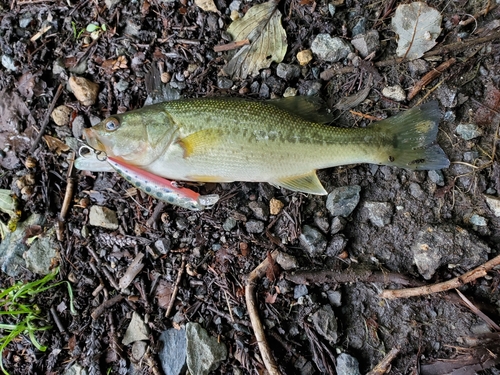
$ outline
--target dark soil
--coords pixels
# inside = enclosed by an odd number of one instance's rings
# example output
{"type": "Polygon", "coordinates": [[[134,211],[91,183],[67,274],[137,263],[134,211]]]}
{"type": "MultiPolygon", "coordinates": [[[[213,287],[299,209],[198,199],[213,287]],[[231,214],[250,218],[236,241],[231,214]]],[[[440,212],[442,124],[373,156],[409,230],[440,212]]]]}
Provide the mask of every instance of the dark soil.
{"type": "MultiPolygon", "coordinates": [[[[374,85],[368,97],[353,110],[383,119],[415,105],[420,100],[437,99],[444,115],[437,140],[452,162],[440,187],[426,172],[414,172],[397,168],[356,165],[320,171],[319,176],[327,191],[343,186],[361,185],[361,200],[354,212],[332,234],[332,217],[326,208],[326,198],[310,196],[258,183],[207,184],[195,189],[222,195],[221,201],[208,211],[192,212],[159,203],[143,193],[127,194],[132,187],[116,174],[76,172],[74,192],[60,242],[60,279],[72,282],[78,316],[71,316],[66,308],[57,310],[64,331],[55,328],[37,337],[49,349],[39,353],[26,337],[15,340],[4,352],[3,362],[11,374],[57,374],[78,362],[89,374],[126,373],[131,364],[131,347],[120,344],[134,310],[145,317],[150,328],[149,357],[138,365],[141,373],[153,373],[154,366],[161,370],[157,355],[161,331],[194,320],[227,345],[229,355],[215,373],[263,373],[264,369],[246,309],[244,291],[246,276],[276,248],[297,257],[301,270],[344,270],[359,267],[398,274],[419,282],[436,283],[459,275],[500,254],[500,221],[487,206],[484,195],[500,195],[500,168],[494,143],[500,120],[500,41],[496,40],[420,60],[420,70],[414,63],[390,61],[395,57],[396,40],[389,23],[398,1],[348,0],[337,2],[333,17],[326,1],[286,0],[280,4],[289,45],[284,63],[297,64],[296,53],[309,47],[319,32],[350,38],[353,28],[364,16],[367,30],[378,30],[382,45],[372,61],[332,74],[327,82],[319,76],[333,66],[340,68],[352,66],[352,60],[334,64],[313,60],[299,78],[288,81],[276,76],[276,63],[259,76],[235,82],[230,89],[218,88],[218,78],[226,59],[212,47],[229,42],[225,31],[231,22],[229,2],[215,1],[221,15],[203,11],[190,0],[164,2],[159,0],[119,1],[110,8],[103,2],[87,1],[14,1],[0,3],[0,48],[4,63],[0,68],[0,142],[7,142],[3,134],[15,132],[21,135],[9,146],[1,145],[0,188],[13,190],[19,200],[23,219],[36,212],[46,217],[45,232],[56,226],[67,187],[68,151],[49,149],[43,140],[29,153],[60,83],[65,86],[57,103],[72,107],[72,121],[80,114],[88,127],[110,114],[143,107],[148,93],[146,78],[153,66],[161,66],[185,97],[228,95],[266,99],[282,96],[288,86],[305,96],[317,82],[321,83],[319,94],[332,106],[340,99],[363,89],[371,73],[374,85]],[[428,228],[450,232],[452,240],[441,247],[439,268],[425,281],[414,263],[414,247],[420,232],[428,228]],[[399,104],[380,95],[385,86],[398,84],[409,89],[427,72],[454,56],[457,61],[410,102],[399,104]],[[96,105],[82,106],[65,85],[72,71],[100,85],[96,105]],[[113,231],[87,225],[90,205],[104,205],[117,213],[120,229],[113,231]],[[301,247],[299,237],[304,224],[321,230],[328,244],[327,250],[312,256],[301,247]],[[371,221],[365,202],[389,202],[393,212],[388,223],[378,227],[371,221]],[[144,268],[124,292],[114,287],[138,253],[144,253],[144,268]],[[173,288],[183,258],[187,265],[171,315],[164,319],[168,298],[163,288],[173,288]],[[257,217],[248,204],[261,201],[266,208],[273,197],[285,204],[280,214],[257,217]],[[460,124],[476,123],[483,135],[466,141],[454,132],[460,124]],[[126,297],[94,319],[91,314],[106,300],[121,293],[126,297]],[[94,42],[87,32],[78,35],[91,21],[107,27],[94,42]],[[253,235],[247,229],[249,219],[264,222],[265,231],[253,235]],[[168,238],[171,250],[166,255],[159,252],[154,242],[168,238]],[[16,181],[30,173],[35,182],[25,190],[16,181]],[[484,244],[490,254],[471,254],[477,244],[484,244]],[[228,231],[222,227],[228,218],[236,218],[236,225],[228,231]],[[474,225],[473,214],[486,218],[486,226],[474,225]],[[119,56],[125,57],[126,67],[113,65],[119,56]],[[52,27],[37,39],[33,37],[46,26],[52,27]],[[34,157],[34,166],[24,166],[28,157],[34,157]],[[6,119],[8,107],[14,119],[6,119]],[[458,240],[460,232],[470,240],[458,240]]],[[[402,286],[359,281],[341,284],[311,282],[304,297],[294,298],[294,284],[281,269],[275,279],[263,278],[257,289],[258,308],[274,355],[284,374],[334,372],[335,357],[342,351],[358,359],[362,374],[376,366],[393,346],[400,349],[388,374],[416,374],[434,359],[456,359],[460,364],[464,354],[480,356],[466,344],[490,329],[487,323],[463,304],[454,291],[399,300],[382,300],[378,295],[382,289],[402,286]],[[342,304],[332,307],[338,322],[338,341],[329,343],[316,329],[310,317],[322,306],[329,305],[327,294],[339,290],[342,304]]],[[[491,34],[500,15],[498,6],[485,16],[477,14],[489,5],[484,1],[433,1],[431,5],[443,14],[443,29],[437,47],[491,34]],[[477,22],[460,26],[474,14],[477,22]]],[[[500,323],[499,270],[491,271],[489,275],[461,288],[462,293],[495,322],[500,323]]],[[[53,323],[49,309],[69,300],[63,287],[49,291],[35,302],[53,323]]],[[[64,141],[67,136],[81,136],[75,126],[58,127],[51,120],[44,133],[64,141]]],[[[370,121],[348,111],[341,111],[336,126],[365,127],[370,121]]],[[[33,280],[39,277],[26,270],[16,279],[1,273],[0,282],[4,287],[18,280],[33,280]]],[[[240,13],[246,12],[253,4],[242,3],[240,13]]],[[[480,373],[499,374],[492,367],[480,373]]]]}

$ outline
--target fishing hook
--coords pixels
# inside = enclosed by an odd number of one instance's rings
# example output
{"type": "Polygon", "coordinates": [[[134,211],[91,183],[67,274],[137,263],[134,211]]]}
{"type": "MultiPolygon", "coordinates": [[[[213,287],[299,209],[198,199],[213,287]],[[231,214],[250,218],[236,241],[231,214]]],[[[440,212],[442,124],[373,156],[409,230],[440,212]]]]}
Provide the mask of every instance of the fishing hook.
{"type": "Polygon", "coordinates": [[[106,161],[107,157],[107,156],[106,152],[102,151],[99,151],[86,144],[84,144],[79,148],[78,153],[80,157],[85,157],[83,153],[82,155],[82,151],[86,150],[91,152],[95,154],[98,161],[106,161]]]}

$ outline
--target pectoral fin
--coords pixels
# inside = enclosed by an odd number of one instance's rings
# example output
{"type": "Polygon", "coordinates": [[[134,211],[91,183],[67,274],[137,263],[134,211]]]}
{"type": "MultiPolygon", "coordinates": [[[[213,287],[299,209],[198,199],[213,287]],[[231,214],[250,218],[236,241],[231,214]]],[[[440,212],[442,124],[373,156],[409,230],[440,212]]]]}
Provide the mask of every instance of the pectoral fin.
{"type": "Polygon", "coordinates": [[[303,175],[297,176],[284,177],[272,182],[273,184],[284,187],[290,190],[319,195],[326,195],[327,193],[323,187],[317,176],[315,171],[311,171],[311,172],[303,175]]]}
{"type": "Polygon", "coordinates": [[[206,130],[202,130],[191,134],[179,140],[178,142],[184,150],[184,158],[187,158],[196,154],[204,153],[212,150],[219,145],[221,138],[221,132],[217,129],[208,129],[206,130]]]}

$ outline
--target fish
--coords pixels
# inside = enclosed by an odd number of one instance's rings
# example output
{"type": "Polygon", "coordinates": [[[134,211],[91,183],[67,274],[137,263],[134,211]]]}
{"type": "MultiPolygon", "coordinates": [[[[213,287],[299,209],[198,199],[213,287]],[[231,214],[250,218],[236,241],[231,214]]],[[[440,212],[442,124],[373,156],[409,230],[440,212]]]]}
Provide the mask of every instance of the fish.
{"type": "MultiPolygon", "coordinates": [[[[109,117],[93,127],[84,129],[84,137],[90,147],[122,162],[157,176],[179,181],[214,182],[232,182],[236,181],[265,182],[294,191],[320,195],[328,194],[315,173],[319,169],[349,164],[367,163],[399,167],[414,170],[438,170],[449,166],[449,159],[436,141],[441,112],[434,100],[363,128],[342,128],[329,125],[334,117],[323,109],[318,99],[300,96],[276,100],[260,101],[241,98],[215,97],[184,99],[159,103],[109,117]]],[[[76,167],[83,170],[86,166],[77,160],[76,167]]]]}
{"type": "Polygon", "coordinates": [[[218,194],[201,195],[188,188],[180,187],[174,182],[158,176],[132,165],[123,162],[120,158],[107,156],[105,161],[121,176],[136,188],[159,200],[194,211],[198,211],[203,210],[212,206],[220,199],[218,194]]]}

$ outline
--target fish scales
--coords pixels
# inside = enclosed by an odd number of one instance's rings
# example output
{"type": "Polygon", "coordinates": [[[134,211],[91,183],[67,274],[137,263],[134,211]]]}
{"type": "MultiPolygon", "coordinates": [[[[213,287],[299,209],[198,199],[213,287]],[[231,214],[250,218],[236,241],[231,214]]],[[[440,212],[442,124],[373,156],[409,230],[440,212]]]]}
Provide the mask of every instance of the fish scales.
{"type": "Polygon", "coordinates": [[[317,169],[356,163],[370,163],[422,170],[446,168],[450,163],[441,148],[435,144],[440,113],[436,103],[430,102],[364,128],[352,129],[329,126],[307,118],[321,119],[321,115],[308,110],[308,106],[302,102],[312,99],[297,97],[263,102],[233,98],[211,98],[187,99],[157,104],[111,117],[84,132],[90,146],[154,174],[170,179],[207,182],[256,181],[267,182],[293,190],[316,194],[326,194],[315,173],[317,169]]]}

